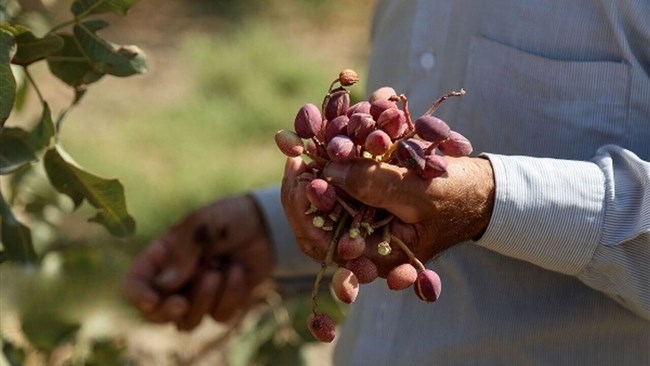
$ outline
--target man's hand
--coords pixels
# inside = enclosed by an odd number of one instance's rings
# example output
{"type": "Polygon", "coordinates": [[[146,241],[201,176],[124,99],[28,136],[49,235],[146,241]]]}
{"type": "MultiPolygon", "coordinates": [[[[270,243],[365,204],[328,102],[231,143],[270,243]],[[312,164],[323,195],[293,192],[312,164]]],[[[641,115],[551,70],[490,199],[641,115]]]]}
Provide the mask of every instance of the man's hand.
{"type": "Polygon", "coordinates": [[[126,276],[123,288],[127,297],[141,312],[146,319],[153,322],[174,322],[181,330],[191,330],[200,323],[204,315],[209,314],[217,321],[227,321],[248,305],[253,288],[269,276],[274,262],[270,241],[266,234],[262,219],[252,198],[245,195],[221,200],[191,213],[148,246],[136,259],[126,276]]]}
{"type": "MultiPolygon", "coordinates": [[[[398,218],[390,224],[392,233],[403,240],[423,263],[453,245],[463,241],[479,237],[487,227],[491,215],[495,190],[492,169],[488,160],[480,158],[457,158],[445,157],[449,163],[447,175],[427,181],[407,169],[366,159],[359,159],[343,163],[329,163],[324,170],[324,176],[352,197],[368,205],[388,210],[398,218]]],[[[303,214],[310,205],[304,193],[307,182],[301,181],[297,177],[307,168],[301,158],[289,158],[286,163],[282,189],[283,206],[303,252],[318,260],[323,260],[332,235],[314,227],[309,216],[303,214]]],[[[365,254],[377,264],[381,276],[385,276],[388,270],[397,264],[408,261],[405,254],[398,249],[386,257],[378,256],[376,246],[381,240],[381,233],[376,232],[367,239],[368,246],[365,254]]]]}

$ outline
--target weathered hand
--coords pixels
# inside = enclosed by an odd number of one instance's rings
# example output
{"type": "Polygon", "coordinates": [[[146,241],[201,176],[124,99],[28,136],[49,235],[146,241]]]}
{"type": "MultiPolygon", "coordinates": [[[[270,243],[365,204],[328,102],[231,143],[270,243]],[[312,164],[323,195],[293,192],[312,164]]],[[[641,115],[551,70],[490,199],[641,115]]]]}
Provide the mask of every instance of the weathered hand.
{"type": "Polygon", "coordinates": [[[220,200],[191,213],[148,246],[135,260],[125,278],[123,288],[127,297],[140,311],[147,320],[154,322],[175,322],[180,329],[187,330],[192,329],[200,323],[204,315],[209,314],[217,321],[227,321],[247,306],[253,288],[269,276],[274,262],[271,245],[265,231],[262,219],[252,198],[244,195],[220,200]]]}
{"type": "MultiPolygon", "coordinates": [[[[425,180],[407,169],[366,159],[359,159],[343,163],[329,163],[324,170],[324,176],[352,197],[368,205],[388,210],[399,219],[390,223],[392,233],[403,240],[420,260],[425,262],[442,251],[457,243],[480,236],[489,223],[494,197],[494,183],[490,162],[481,158],[457,158],[445,157],[448,161],[448,171],[446,175],[432,180],[425,180]]],[[[310,205],[304,193],[306,183],[297,178],[305,169],[305,163],[299,158],[289,158],[286,163],[282,189],[283,206],[303,252],[319,261],[323,259],[333,234],[316,228],[312,225],[310,216],[303,214],[310,205]]],[[[384,257],[377,254],[376,246],[381,240],[381,233],[376,232],[367,239],[368,246],[365,254],[377,264],[381,277],[397,264],[408,260],[401,250],[395,250],[389,255],[384,257]]]]}

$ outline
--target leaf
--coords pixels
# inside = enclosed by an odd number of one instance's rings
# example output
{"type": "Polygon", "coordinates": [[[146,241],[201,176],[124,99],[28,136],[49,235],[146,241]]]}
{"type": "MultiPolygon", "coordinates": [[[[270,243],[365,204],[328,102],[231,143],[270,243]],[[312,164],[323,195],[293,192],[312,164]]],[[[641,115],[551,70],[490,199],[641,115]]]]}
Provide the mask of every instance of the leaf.
{"type": "Polygon", "coordinates": [[[62,48],[46,57],[50,71],[58,78],[67,84],[78,89],[80,87],[95,82],[105,75],[94,68],[89,58],[83,53],[73,35],[65,34],[58,34],[64,42],[62,48]]]}
{"type": "Polygon", "coordinates": [[[54,314],[49,314],[45,310],[36,316],[21,316],[21,330],[32,345],[37,349],[43,352],[51,353],[55,349],[63,344],[73,341],[78,332],[81,327],[80,323],[58,317],[54,314]]]}
{"type": "Polygon", "coordinates": [[[29,141],[29,134],[25,131],[19,128],[3,128],[0,134],[0,175],[3,175],[11,173],[19,168],[23,165],[36,160],[36,157],[33,149],[29,141]]]}
{"type": "Polygon", "coordinates": [[[51,112],[48,104],[44,103],[41,119],[34,129],[29,133],[19,128],[3,128],[0,133],[0,175],[5,175],[14,172],[30,162],[37,160],[36,152],[41,151],[49,146],[55,133],[55,127],[51,116],[51,112]]]}
{"type": "Polygon", "coordinates": [[[36,126],[29,134],[28,141],[34,151],[39,151],[49,146],[55,133],[55,127],[51,115],[51,111],[47,102],[43,102],[43,110],[40,121],[36,126]]]}
{"type": "Polygon", "coordinates": [[[49,179],[54,188],[58,191],[69,196],[77,207],[86,199],[91,205],[98,209],[97,215],[88,220],[104,225],[112,235],[119,237],[126,237],[132,235],[135,230],[135,221],[127,212],[123,186],[117,179],[104,179],[91,174],[70,163],[63,158],[56,147],[46,151],[44,158],[44,166],[49,179]]]}
{"type": "Polygon", "coordinates": [[[138,0],[75,0],[71,6],[71,10],[77,17],[86,15],[110,12],[120,15],[125,15],[131,6],[135,4],[138,0]]]}
{"type": "Polygon", "coordinates": [[[6,203],[0,191],[0,227],[1,229],[0,236],[6,257],[10,260],[19,263],[27,264],[36,262],[36,254],[33,246],[30,229],[18,221],[13,214],[7,202],[6,203]]]}
{"type": "Polygon", "coordinates": [[[5,121],[7,120],[12,110],[16,94],[16,83],[11,69],[10,62],[16,51],[16,43],[14,37],[11,32],[3,28],[0,28],[0,127],[4,126],[5,121]]]}
{"type": "Polygon", "coordinates": [[[273,338],[274,333],[278,331],[279,327],[271,312],[265,312],[251,324],[246,327],[238,338],[236,343],[229,349],[226,355],[227,364],[233,366],[243,366],[250,365],[255,357],[260,346],[273,338]]]}
{"type": "Polygon", "coordinates": [[[14,28],[14,35],[17,46],[17,50],[12,60],[12,63],[25,66],[42,59],[55,52],[63,47],[63,39],[59,36],[55,34],[49,34],[41,38],[36,37],[28,28],[17,24],[14,28]]]}
{"type": "Polygon", "coordinates": [[[142,51],[137,46],[124,46],[114,45],[96,35],[96,31],[106,26],[106,23],[102,20],[96,21],[83,22],[74,26],[73,31],[81,50],[87,57],[97,72],[122,77],[145,73],[147,70],[146,60],[142,51]]]}
{"type": "Polygon", "coordinates": [[[254,360],[251,364],[258,365],[281,365],[304,366],[308,365],[307,361],[301,349],[304,344],[293,345],[289,343],[276,342],[272,338],[265,343],[261,345],[257,351],[257,354],[254,360]]]}
{"type": "MultiPolygon", "coordinates": [[[[4,338],[0,338],[0,343],[2,346],[2,354],[4,359],[8,366],[18,366],[23,365],[26,357],[26,353],[23,348],[19,348],[13,344],[8,340],[4,338]]],[[[1,361],[0,365],[4,365],[1,361]]],[[[0,357],[0,362],[2,359],[0,357]]]]}

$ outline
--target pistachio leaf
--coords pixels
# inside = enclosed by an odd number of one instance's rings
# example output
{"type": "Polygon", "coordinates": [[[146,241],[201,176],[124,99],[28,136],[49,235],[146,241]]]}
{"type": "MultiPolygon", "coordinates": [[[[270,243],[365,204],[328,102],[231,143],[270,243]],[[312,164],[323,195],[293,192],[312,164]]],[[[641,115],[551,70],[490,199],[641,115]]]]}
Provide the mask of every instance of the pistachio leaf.
{"type": "Polygon", "coordinates": [[[28,142],[34,151],[40,151],[50,146],[52,138],[55,134],[55,128],[48,103],[44,102],[43,105],[43,111],[40,120],[34,129],[29,133],[28,142]]]}
{"type": "Polygon", "coordinates": [[[0,240],[4,248],[4,255],[8,260],[24,264],[36,262],[36,254],[32,243],[31,232],[28,227],[19,222],[12,213],[11,209],[0,193],[0,240]]]}
{"type": "Polygon", "coordinates": [[[63,47],[46,57],[50,71],[58,78],[67,84],[77,89],[85,85],[90,84],[100,79],[104,74],[95,69],[89,58],[83,53],[73,35],[65,34],[57,34],[63,41],[63,47]]]}
{"type": "Polygon", "coordinates": [[[96,31],[104,27],[106,22],[100,21],[83,22],[75,25],[73,31],[81,50],[88,58],[90,62],[97,72],[122,77],[145,73],[147,70],[146,60],[142,51],[137,46],[122,46],[111,44],[97,35],[96,31]]]}
{"type": "Polygon", "coordinates": [[[17,46],[17,50],[12,60],[12,63],[20,65],[27,65],[40,60],[53,53],[63,47],[63,39],[59,36],[55,34],[49,34],[40,39],[32,33],[28,28],[17,24],[14,28],[14,35],[17,46]]]}
{"type": "Polygon", "coordinates": [[[10,62],[16,52],[16,42],[12,33],[0,26],[0,127],[4,126],[5,121],[7,120],[13,108],[14,101],[16,96],[16,82],[11,69],[10,62]]]}
{"type": "Polygon", "coordinates": [[[101,224],[113,235],[119,237],[127,237],[133,234],[135,230],[135,221],[128,213],[122,184],[117,179],[105,179],[89,173],[63,158],[57,146],[46,151],[44,158],[45,169],[52,186],[58,191],[69,196],[77,207],[82,203],[84,199],[98,210],[97,214],[89,220],[101,224]]]}
{"type": "Polygon", "coordinates": [[[133,4],[134,5],[138,0],[77,0],[72,3],[71,8],[72,13],[77,16],[82,16],[109,12],[124,16],[133,4]]]}
{"type": "Polygon", "coordinates": [[[11,127],[13,128],[3,128],[0,133],[0,175],[10,174],[25,164],[36,160],[36,156],[34,150],[29,141],[29,133],[19,128],[11,127]]]}

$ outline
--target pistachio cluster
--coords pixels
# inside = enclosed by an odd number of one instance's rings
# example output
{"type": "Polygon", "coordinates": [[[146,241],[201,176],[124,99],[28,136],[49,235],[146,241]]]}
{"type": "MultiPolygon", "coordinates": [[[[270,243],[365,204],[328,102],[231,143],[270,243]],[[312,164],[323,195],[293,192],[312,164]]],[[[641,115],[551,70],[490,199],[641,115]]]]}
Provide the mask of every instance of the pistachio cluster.
{"type": "Polygon", "coordinates": [[[312,295],[314,312],[308,321],[308,327],[317,339],[330,343],[334,337],[334,324],[327,314],[317,311],[316,293],[326,268],[339,263],[331,282],[334,295],[348,305],[356,300],[360,285],[374,281],[380,275],[376,265],[364,254],[369,249],[387,257],[395,246],[407,254],[409,261],[392,268],[385,277],[389,288],[393,290],[403,290],[412,286],[417,296],[424,301],[433,302],[440,296],[441,280],[434,271],[425,268],[402,239],[392,234],[389,225],[396,218],[388,211],[366,205],[350,197],[341,190],[329,183],[321,172],[328,161],[344,161],[352,159],[371,159],[413,170],[423,179],[433,179],[446,174],[447,164],[443,156],[467,156],[473,151],[469,140],[450,128],[443,120],[432,115],[448,97],[465,95],[464,89],[446,94],[437,99],[428,111],[413,122],[409,112],[407,96],[398,93],[391,87],[382,87],[373,92],[368,99],[351,105],[348,87],[359,81],[356,71],[346,69],[332,83],[320,107],[310,103],[303,105],[296,114],[293,130],[279,130],[275,136],[276,145],[286,156],[295,157],[305,154],[309,159],[308,170],[298,178],[307,182],[305,194],[311,205],[305,214],[310,216],[314,226],[333,233],[327,256],[317,277],[312,295]],[[367,247],[366,237],[381,229],[382,240],[375,249],[367,247]]]}

